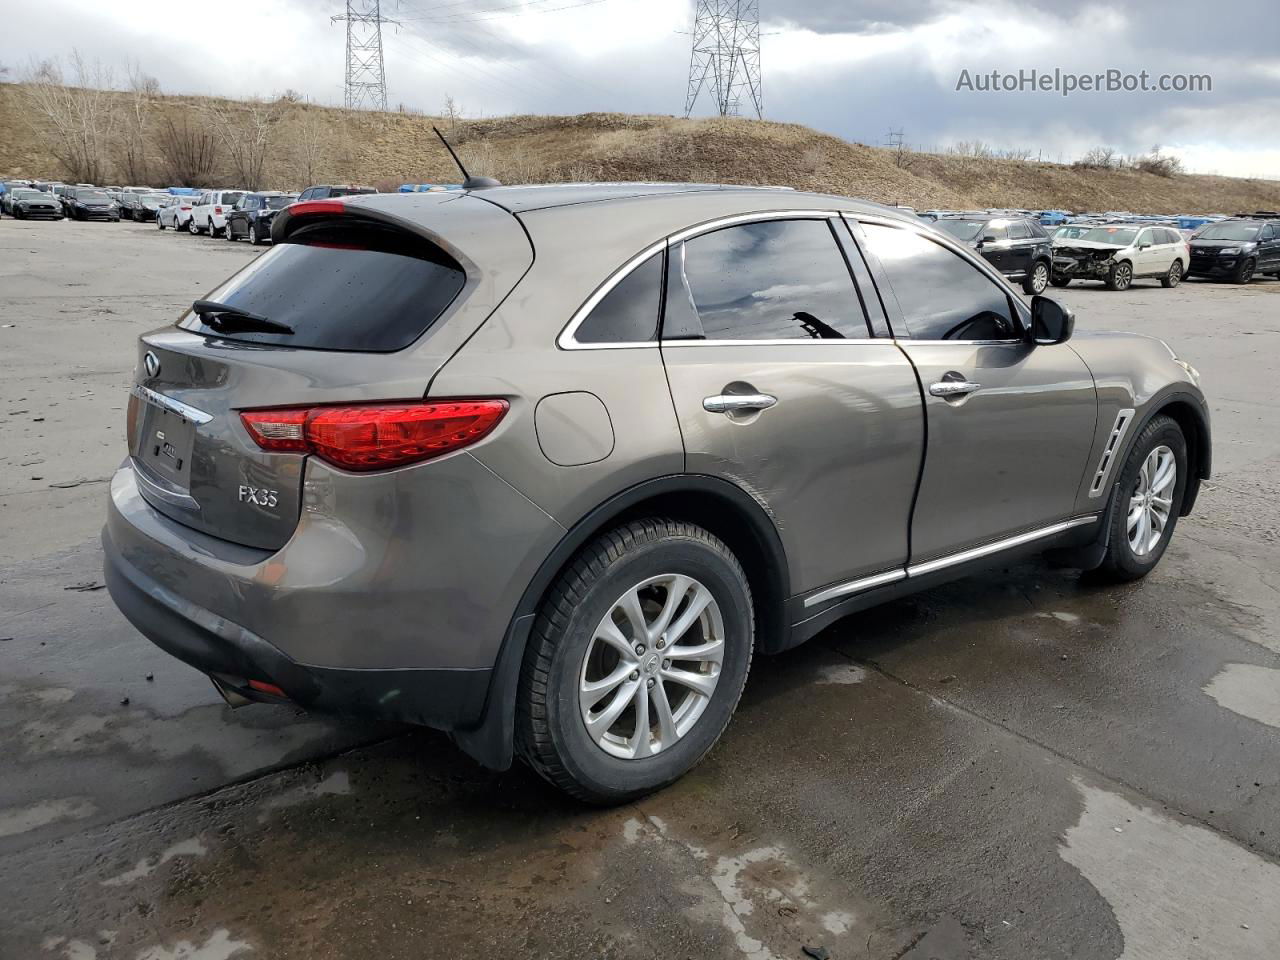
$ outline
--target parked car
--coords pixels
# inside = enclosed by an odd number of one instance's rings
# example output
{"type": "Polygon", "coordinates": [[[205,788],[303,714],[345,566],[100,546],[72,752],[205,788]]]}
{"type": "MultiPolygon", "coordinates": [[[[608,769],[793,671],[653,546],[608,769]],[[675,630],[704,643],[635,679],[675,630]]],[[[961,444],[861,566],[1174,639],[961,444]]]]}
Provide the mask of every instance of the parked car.
{"type": "Polygon", "coordinates": [[[57,184],[52,187],[50,192],[52,193],[63,210],[64,215],[66,215],[68,206],[67,199],[67,192],[74,190],[74,186],[67,184],[57,184]]]}
{"type": "Polygon", "coordinates": [[[77,188],[71,203],[70,216],[74,219],[84,221],[98,219],[119,222],[120,218],[119,206],[103,192],[95,189],[77,188]]]}
{"type": "Polygon", "coordinates": [[[330,198],[354,195],[374,194],[378,191],[370,186],[340,185],[316,185],[305,189],[298,197],[299,201],[330,198]]]}
{"type": "Polygon", "coordinates": [[[137,222],[147,222],[155,219],[161,204],[165,203],[171,198],[167,193],[154,192],[141,193],[126,192],[123,196],[122,215],[137,222]]]}
{"type": "Polygon", "coordinates": [[[272,225],[278,211],[297,200],[297,194],[278,192],[256,192],[245,194],[227,216],[224,235],[228,241],[247,239],[252,245],[261,245],[270,242],[272,225]]]}
{"type": "Polygon", "coordinates": [[[1137,580],[1155,567],[1210,471],[1210,422],[1195,370],[1158,339],[1137,335],[1073,336],[1072,313],[1046,296],[1029,303],[972,247],[884,206],[801,192],[634,184],[498,188],[464,194],[364,196],[341,204],[298,202],[277,214],[275,245],[167,327],[141,336],[128,418],[129,457],[109,483],[104,582],[121,611],[157,645],[208,674],[231,702],[262,701],[405,720],[452,730],[455,741],[487,766],[505,768],[516,752],[551,782],[587,801],[620,802],[669,784],[698,762],[728,725],[754,655],[786,650],[852,611],[1039,550],[1114,580],[1137,580]]]}
{"type": "Polygon", "coordinates": [[[1256,274],[1269,274],[1280,278],[1280,223],[1272,219],[1249,219],[1233,218],[1215,222],[1201,228],[1190,242],[1190,273],[1195,276],[1224,276],[1238,284],[1248,284],[1256,274]]]}
{"type": "Polygon", "coordinates": [[[959,241],[969,245],[1007,278],[1021,280],[1024,293],[1041,294],[1048,285],[1051,272],[1052,255],[1050,237],[1038,221],[1029,217],[984,217],[951,216],[939,218],[934,225],[959,241]]]}
{"type": "MultiPolygon", "coordinates": [[[[1065,287],[1073,280],[1098,280],[1104,282],[1109,290],[1119,291],[1127,289],[1136,277],[1158,277],[1165,288],[1177,286],[1187,270],[1191,255],[1187,240],[1174,228],[1131,224],[1094,225],[1076,237],[1056,236],[1053,242],[1053,273],[1050,279],[1054,286],[1065,287]]],[[[1068,227],[1062,231],[1073,231],[1078,228],[1068,227]]]]}
{"type": "Polygon", "coordinates": [[[175,195],[170,197],[157,209],[156,222],[159,230],[170,228],[177,230],[188,229],[196,198],[186,195],[175,195]]]}
{"type": "Polygon", "coordinates": [[[29,219],[44,218],[62,220],[63,216],[61,206],[56,199],[48,194],[32,188],[17,188],[5,194],[3,202],[4,212],[18,219],[29,219]]]}
{"type": "Polygon", "coordinates": [[[187,222],[188,231],[194,235],[203,233],[213,237],[220,236],[225,227],[226,216],[246,192],[242,190],[214,190],[203,193],[193,205],[192,216],[187,222]]]}

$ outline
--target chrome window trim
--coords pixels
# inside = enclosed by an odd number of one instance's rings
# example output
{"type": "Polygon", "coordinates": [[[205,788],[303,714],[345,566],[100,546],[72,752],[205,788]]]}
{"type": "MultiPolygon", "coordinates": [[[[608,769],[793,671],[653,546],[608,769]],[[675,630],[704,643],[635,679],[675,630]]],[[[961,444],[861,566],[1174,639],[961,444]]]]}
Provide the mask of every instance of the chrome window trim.
{"type": "Polygon", "coordinates": [[[139,384],[134,384],[131,389],[131,393],[139,398],[153,403],[198,425],[202,425],[208,423],[214,419],[213,415],[200,410],[183,402],[157,392],[139,384]]]}
{"type": "Polygon", "coordinates": [[[645,248],[625,262],[606,279],[577,310],[557,338],[557,347],[566,350],[606,349],[653,347],[657,345],[657,340],[645,341],[593,344],[577,342],[574,336],[577,330],[599,303],[634,270],[652,256],[666,249],[668,243],[665,238],[645,248]]]}
{"type": "Polygon", "coordinates": [[[804,338],[800,339],[741,339],[691,340],[677,339],[662,341],[663,350],[684,347],[787,345],[829,346],[836,345],[866,345],[877,344],[887,346],[896,346],[891,338],[804,338]]]}
{"type": "Polygon", "coordinates": [[[1073,518],[1029,531],[991,543],[907,567],[907,577],[916,577],[981,558],[1060,533],[1076,527],[1097,522],[1099,515],[1091,514],[1073,518]]]}
{"type": "Polygon", "coordinates": [[[825,588],[804,599],[803,606],[808,608],[836,598],[862,592],[979,559],[1081,526],[1097,522],[1097,514],[1076,517],[922,563],[899,568],[825,588]]]}
{"type": "MultiPolygon", "coordinates": [[[[910,230],[958,255],[966,262],[974,266],[1013,298],[1013,303],[1020,309],[1016,309],[1018,323],[1026,330],[1029,317],[1022,316],[1022,312],[1027,306],[1020,293],[1005,276],[993,267],[983,258],[966,249],[943,231],[879,215],[845,212],[841,215],[854,225],[864,222],[910,230]]],[[[894,336],[905,342],[928,343],[1014,343],[1029,342],[1023,338],[1001,341],[926,341],[894,336]]]]}
{"type": "MultiPolygon", "coordinates": [[[[576,331],[602,299],[635,269],[651,256],[685,240],[726,227],[746,223],[785,219],[818,219],[827,220],[841,216],[841,211],[808,209],[804,210],[762,211],[726,216],[683,229],[651,245],[627,261],[610,275],[575,312],[556,340],[558,348],[567,350],[626,349],[657,347],[659,341],[608,343],[595,344],[578,342],[575,338],[576,331]]],[[[728,343],[745,343],[749,341],[667,341],[669,343],[701,343],[709,345],[728,343]]],[[[806,339],[791,341],[750,341],[751,343],[814,342],[806,339]]]]}

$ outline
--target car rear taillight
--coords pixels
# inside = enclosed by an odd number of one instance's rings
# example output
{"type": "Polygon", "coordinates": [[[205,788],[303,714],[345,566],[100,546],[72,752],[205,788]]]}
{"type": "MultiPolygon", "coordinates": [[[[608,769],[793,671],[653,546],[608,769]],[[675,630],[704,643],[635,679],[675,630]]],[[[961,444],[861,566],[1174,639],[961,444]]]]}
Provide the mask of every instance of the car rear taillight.
{"type": "Polygon", "coordinates": [[[189,206],[182,206],[181,205],[180,210],[185,211],[190,211],[192,208],[189,206]]]}
{"type": "Polygon", "coordinates": [[[372,404],[250,411],[241,412],[241,419],[253,440],[263,450],[310,453],[347,470],[366,471],[390,468],[435,458],[470,445],[487,435],[500,421],[510,405],[503,399],[486,399],[372,404]]]}
{"type": "Polygon", "coordinates": [[[288,209],[291,216],[322,214],[343,214],[346,210],[344,204],[337,200],[316,200],[291,204],[288,209]]]}

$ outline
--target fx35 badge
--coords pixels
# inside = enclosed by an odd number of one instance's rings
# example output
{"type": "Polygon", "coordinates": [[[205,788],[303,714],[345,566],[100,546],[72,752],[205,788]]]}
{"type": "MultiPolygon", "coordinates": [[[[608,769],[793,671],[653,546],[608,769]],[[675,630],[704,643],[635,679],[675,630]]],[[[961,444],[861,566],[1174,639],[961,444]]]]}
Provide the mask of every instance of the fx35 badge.
{"type": "Polygon", "coordinates": [[[262,507],[275,507],[278,502],[278,491],[262,488],[257,488],[250,486],[240,485],[238,489],[238,498],[240,502],[253,504],[262,507]]]}

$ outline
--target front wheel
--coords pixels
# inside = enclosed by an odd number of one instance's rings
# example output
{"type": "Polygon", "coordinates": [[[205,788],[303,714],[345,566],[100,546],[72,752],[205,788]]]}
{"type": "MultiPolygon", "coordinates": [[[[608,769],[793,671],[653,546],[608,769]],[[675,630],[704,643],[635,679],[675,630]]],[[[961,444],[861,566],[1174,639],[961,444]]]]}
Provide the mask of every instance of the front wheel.
{"type": "Polygon", "coordinates": [[[226,240],[233,243],[235,239],[232,226],[232,224],[229,220],[223,228],[223,235],[226,240]]]}
{"type": "Polygon", "coordinates": [[[1131,285],[1133,276],[1132,267],[1128,262],[1123,261],[1112,266],[1106,281],[1107,288],[1114,291],[1124,291],[1131,285]]]}
{"type": "Polygon", "coordinates": [[[253,245],[261,245],[262,242],[259,237],[257,232],[256,225],[250,224],[247,237],[250,244],[253,245]]]}
{"type": "Polygon", "coordinates": [[[681,521],[650,517],[628,523],[599,536],[576,556],[543,601],[525,654],[517,702],[516,739],[520,754],[544,778],[577,798],[592,803],[621,803],[664,787],[694,767],[719,738],[737,706],[749,669],[755,636],[750,586],[741,565],[723,542],[703,528],[681,521]]]}
{"type": "Polygon", "coordinates": [[[158,230],[162,231],[166,228],[159,216],[157,216],[156,223],[158,230]]]}
{"type": "Polygon", "coordinates": [[[1107,553],[1097,572],[1106,579],[1123,582],[1139,579],[1151,571],[1161,559],[1175,528],[1184,496],[1188,473],[1186,440],[1178,423],[1168,416],[1157,415],[1137,438],[1121,472],[1115,496],[1119,498],[1113,508],[1107,553]]]}
{"type": "Polygon", "coordinates": [[[1165,275],[1161,277],[1161,283],[1163,287],[1168,288],[1176,287],[1181,281],[1182,277],[1182,265],[1179,260],[1175,260],[1165,275]]]}
{"type": "Polygon", "coordinates": [[[1232,282],[1236,284],[1247,284],[1252,280],[1256,267],[1256,261],[1252,259],[1247,259],[1238,266],[1232,276],[1232,282]]]}
{"type": "Polygon", "coordinates": [[[1030,295],[1042,294],[1048,285],[1050,277],[1049,265],[1043,261],[1038,261],[1024,279],[1023,284],[1023,291],[1030,295]]]}

